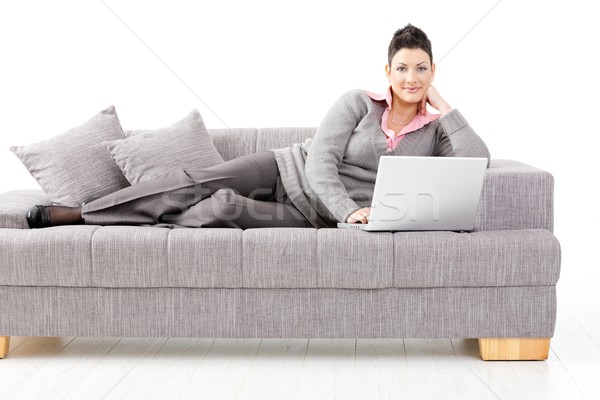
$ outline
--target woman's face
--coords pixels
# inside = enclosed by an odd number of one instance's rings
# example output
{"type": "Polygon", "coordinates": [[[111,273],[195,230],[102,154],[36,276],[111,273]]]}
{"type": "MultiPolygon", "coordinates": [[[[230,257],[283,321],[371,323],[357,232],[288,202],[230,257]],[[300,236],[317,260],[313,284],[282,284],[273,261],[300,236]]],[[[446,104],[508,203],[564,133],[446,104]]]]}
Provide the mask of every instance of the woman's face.
{"type": "Polygon", "coordinates": [[[393,94],[393,99],[398,99],[402,102],[414,104],[422,100],[426,90],[433,80],[435,73],[435,64],[432,65],[428,54],[423,50],[419,48],[414,49],[402,48],[396,53],[392,59],[392,66],[386,65],[386,74],[392,86],[393,94]],[[415,88],[411,91],[409,88],[415,88]]]}

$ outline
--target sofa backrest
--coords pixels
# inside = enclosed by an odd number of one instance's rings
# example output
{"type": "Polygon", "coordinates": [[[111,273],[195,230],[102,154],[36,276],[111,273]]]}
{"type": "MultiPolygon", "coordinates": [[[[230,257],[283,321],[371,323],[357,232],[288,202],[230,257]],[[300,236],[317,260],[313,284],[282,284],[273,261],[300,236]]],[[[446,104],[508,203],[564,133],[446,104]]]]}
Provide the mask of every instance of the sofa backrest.
{"type": "Polygon", "coordinates": [[[275,127],[273,128],[223,128],[221,129],[209,128],[207,130],[223,159],[227,161],[244,155],[274,148],[282,148],[287,147],[295,143],[302,143],[308,138],[313,136],[317,129],[316,127],[275,127]]]}

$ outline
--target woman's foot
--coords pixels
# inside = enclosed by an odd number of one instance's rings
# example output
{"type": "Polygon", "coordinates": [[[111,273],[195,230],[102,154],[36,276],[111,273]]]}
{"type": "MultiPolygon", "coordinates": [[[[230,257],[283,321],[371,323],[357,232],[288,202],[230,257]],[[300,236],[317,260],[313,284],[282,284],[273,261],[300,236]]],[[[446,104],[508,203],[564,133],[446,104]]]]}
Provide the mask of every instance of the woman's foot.
{"type": "Polygon", "coordinates": [[[27,221],[30,228],[41,228],[60,225],[69,225],[84,224],[84,220],[81,215],[81,207],[51,206],[36,205],[28,210],[27,217],[27,221]]]}

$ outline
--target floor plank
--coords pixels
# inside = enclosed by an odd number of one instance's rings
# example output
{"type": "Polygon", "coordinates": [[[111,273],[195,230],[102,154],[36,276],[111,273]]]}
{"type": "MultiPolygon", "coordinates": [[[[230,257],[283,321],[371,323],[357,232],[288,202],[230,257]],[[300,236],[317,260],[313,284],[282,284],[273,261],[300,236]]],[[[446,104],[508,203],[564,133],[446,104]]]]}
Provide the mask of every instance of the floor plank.
{"type": "Polygon", "coordinates": [[[583,398],[576,394],[570,395],[578,390],[562,365],[551,351],[548,360],[544,361],[489,361],[483,362],[479,357],[479,351],[476,339],[452,339],[456,355],[477,378],[481,383],[480,387],[486,387],[493,395],[486,397],[492,399],[504,398],[530,400],[538,398],[547,400],[552,399],[563,399],[568,398],[572,400],[583,398]]]}
{"type": "MultiPolygon", "coordinates": [[[[86,338],[78,337],[71,341],[59,352],[38,369],[16,390],[12,393],[9,399],[64,399],[73,389],[74,383],[79,382],[88,372],[93,365],[113,347],[119,342],[120,338],[86,338]]],[[[43,338],[51,342],[54,338],[43,338]]]]}
{"type": "Polygon", "coordinates": [[[180,396],[181,399],[232,399],[237,398],[241,390],[244,377],[248,374],[261,343],[261,339],[242,339],[223,338],[215,340],[207,354],[197,364],[195,370],[187,384],[183,389],[180,396]]]}
{"type": "Polygon", "coordinates": [[[240,398],[247,399],[274,399],[278,400],[292,398],[297,392],[302,368],[308,348],[308,339],[264,339],[255,357],[251,368],[245,377],[240,392],[240,398]]]}
{"type": "Polygon", "coordinates": [[[470,376],[466,385],[466,389],[469,394],[469,398],[493,399],[511,399],[516,397],[518,393],[510,386],[510,380],[513,372],[510,368],[507,362],[499,361],[490,362],[481,360],[478,341],[477,339],[451,339],[451,344],[453,348],[455,357],[461,365],[462,371],[470,376]]]}
{"type": "Polygon", "coordinates": [[[447,399],[453,396],[459,396],[463,399],[489,399],[489,390],[480,387],[470,371],[466,370],[456,356],[451,341],[447,339],[422,339],[408,338],[404,340],[406,351],[409,398],[447,399]],[[477,397],[472,397],[474,392],[477,397]]]}
{"type": "Polygon", "coordinates": [[[355,373],[354,369],[356,350],[356,339],[328,339],[321,338],[317,339],[310,339],[298,387],[297,399],[349,399],[354,398],[354,391],[355,373]]]}
{"type": "Polygon", "coordinates": [[[556,327],[555,334],[551,341],[551,349],[554,353],[559,361],[565,368],[567,372],[578,388],[579,393],[590,399],[598,398],[598,393],[600,393],[600,381],[598,378],[598,367],[600,364],[600,350],[592,338],[582,327],[580,323],[568,312],[561,312],[556,327]]]}
{"type": "Polygon", "coordinates": [[[600,348],[600,307],[592,305],[588,307],[572,307],[565,311],[566,315],[572,318],[580,326],[582,330],[592,341],[599,350],[600,348]]]}
{"type": "Polygon", "coordinates": [[[9,397],[24,386],[28,387],[33,383],[38,384],[29,379],[48,363],[53,363],[54,359],[75,337],[29,337],[14,349],[7,358],[0,360],[0,372],[2,392],[2,396],[9,397]]]}
{"type": "Polygon", "coordinates": [[[181,393],[208,352],[215,339],[197,338],[169,338],[157,351],[148,354],[128,372],[128,377],[120,381],[111,391],[107,398],[139,399],[150,398],[177,398],[181,393]]]}
{"type": "Polygon", "coordinates": [[[17,348],[26,341],[30,337],[24,336],[11,336],[10,339],[9,351],[8,356],[9,356],[11,352],[17,348]]]}
{"type": "Polygon", "coordinates": [[[86,398],[110,398],[113,392],[113,388],[120,388],[119,384],[124,385],[133,377],[129,373],[135,366],[139,362],[145,358],[148,354],[152,354],[158,351],[166,339],[160,338],[121,338],[106,354],[97,357],[96,362],[88,368],[87,372],[78,382],[74,382],[72,389],[65,398],[74,400],[86,398]]]}
{"type": "Polygon", "coordinates": [[[376,398],[381,399],[395,399],[406,396],[409,383],[407,371],[407,363],[403,339],[358,339],[356,350],[355,377],[355,399],[362,399],[376,398]]]}

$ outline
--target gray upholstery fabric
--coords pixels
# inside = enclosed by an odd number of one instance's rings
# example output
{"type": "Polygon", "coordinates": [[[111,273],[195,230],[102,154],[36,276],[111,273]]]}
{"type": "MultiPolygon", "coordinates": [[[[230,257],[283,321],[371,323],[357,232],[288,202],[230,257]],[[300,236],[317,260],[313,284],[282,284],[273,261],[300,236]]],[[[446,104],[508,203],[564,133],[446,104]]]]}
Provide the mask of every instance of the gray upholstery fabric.
{"type": "Polygon", "coordinates": [[[242,268],[241,256],[242,236],[244,231],[237,229],[216,228],[206,229],[151,229],[140,227],[127,227],[105,226],[96,230],[91,248],[94,254],[94,264],[90,267],[92,286],[109,287],[240,287],[242,268]]]}
{"type": "Polygon", "coordinates": [[[97,198],[130,185],[100,142],[125,138],[117,115],[113,105],[100,112],[83,124],[61,134],[40,142],[22,146],[13,146],[9,149],[19,158],[53,203],[69,206],[80,206],[83,201],[97,198]]]}
{"type": "Polygon", "coordinates": [[[0,230],[0,285],[125,287],[258,288],[351,288],[363,289],[395,287],[406,288],[433,287],[526,286],[554,285],[559,278],[560,250],[558,240],[547,230],[488,231],[469,233],[437,232],[366,232],[349,230],[292,228],[230,229],[168,229],[127,226],[91,226],[79,225],[30,230],[0,230]]]}
{"type": "Polygon", "coordinates": [[[305,127],[282,127],[278,128],[264,128],[258,129],[257,144],[257,151],[264,150],[268,150],[274,148],[282,148],[287,147],[294,143],[303,143],[305,139],[313,136],[317,128],[305,127]],[[280,138],[285,136],[286,140],[285,144],[280,138]]]}
{"type": "Polygon", "coordinates": [[[92,262],[91,243],[94,230],[89,227],[82,227],[85,229],[75,229],[71,226],[59,226],[47,229],[22,229],[16,230],[0,229],[0,274],[4,275],[0,280],[0,285],[33,286],[89,286],[92,262]]]}
{"type": "Polygon", "coordinates": [[[29,229],[26,219],[26,213],[28,209],[34,205],[48,205],[52,204],[48,196],[41,190],[36,189],[34,190],[17,190],[0,193],[0,228],[19,229],[29,229]]]}
{"type": "Polygon", "coordinates": [[[406,232],[394,233],[394,244],[395,254],[393,287],[509,286],[539,286],[556,284],[559,278],[561,253],[560,245],[556,237],[549,231],[542,229],[536,230],[535,229],[486,231],[470,233],[438,232],[422,232],[416,236],[406,232]]]}
{"type": "MultiPolygon", "coordinates": [[[[232,128],[230,129],[208,129],[209,134],[213,142],[219,153],[225,161],[240,157],[252,153],[256,153],[257,132],[257,128],[232,128]]],[[[279,139],[287,142],[288,138],[282,135],[279,139]]]]}
{"type": "Polygon", "coordinates": [[[514,160],[494,159],[490,168],[487,168],[475,223],[475,230],[524,229],[539,227],[553,232],[554,178],[550,173],[514,160]]]}
{"type": "Polygon", "coordinates": [[[129,289],[40,287],[0,287],[0,334],[5,335],[28,336],[79,336],[208,337],[267,338],[273,337],[312,338],[399,337],[438,338],[519,337],[553,337],[556,317],[556,290],[554,286],[482,287],[353,290],[349,289],[183,289],[179,288],[129,289]]]}
{"type": "Polygon", "coordinates": [[[130,183],[133,185],[162,175],[170,170],[178,168],[182,169],[201,168],[212,166],[224,161],[215,147],[206,129],[200,113],[196,110],[192,110],[186,117],[168,127],[149,130],[129,130],[127,139],[106,141],[102,143],[130,183]]]}
{"type": "Polygon", "coordinates": [[[284,288],[303,287],[310,288],[319,287],[319,277],[320,263],[318,251],[318,231],[313,229],[278,228],[269,230],[259,229],[251,229],[244,232],[242,244],[240,250],[243,287],[284,288]]]}

